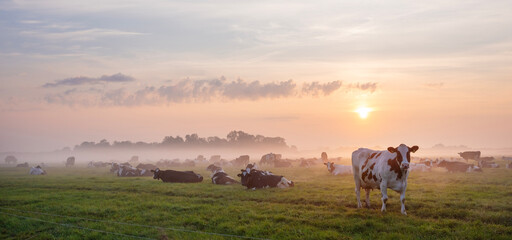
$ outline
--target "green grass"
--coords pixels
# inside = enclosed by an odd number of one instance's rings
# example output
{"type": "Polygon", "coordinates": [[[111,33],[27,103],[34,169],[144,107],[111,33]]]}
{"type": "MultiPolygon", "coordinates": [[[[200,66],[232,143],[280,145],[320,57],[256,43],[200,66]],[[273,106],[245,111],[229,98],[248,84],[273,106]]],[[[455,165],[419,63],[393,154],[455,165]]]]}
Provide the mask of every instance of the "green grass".
{"type": "MultiPolygon", "coordinates": [[[[67,168],[47,168],[48,176],[28,176],[28,169],[12,168],[0,168],[0,207],[70,216],[69,218],[0,209],[1,212],[53,222],[117,233],[159,239],[224,239],[228,237],[101,222],[88,221],[77,217],[216,233],[275,239],[424,239],[512,239],[512,169],[485,169],[485,173],[457,173],[453,174],[437,171],[427,173],[413,172],[409,176],[406,200],[408,217],[400,214],[399,194],[391,191],[386,214],[380,212],[380,191],[371,191],[371,209],[356,209],[353,176],[330,176],[324,167],[309,168],[269,169],[294,181],[297,186],[289,189],[273,189],[247,190],[240,185],[230,186],[212,185],[204,166],[193,169],[205,177],[203,183],[189,184],[165,183],[147,177],[121,178],[109,173],[107,169],[67,168]]],[[[4,214],[0,214],[0,239],[128,239],[128,237],[63,226],[4,214]]],[[[226,168],[229,175],[236,176],[240,168],[226,168]]]]}

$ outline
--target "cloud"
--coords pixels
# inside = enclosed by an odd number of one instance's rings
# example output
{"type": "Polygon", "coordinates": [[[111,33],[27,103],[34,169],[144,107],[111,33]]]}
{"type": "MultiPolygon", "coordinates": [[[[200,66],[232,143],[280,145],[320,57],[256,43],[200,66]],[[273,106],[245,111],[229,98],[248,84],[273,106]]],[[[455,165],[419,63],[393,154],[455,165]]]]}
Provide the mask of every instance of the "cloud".
{"type": "Polygon", "coordinates": [[[327,96],[331,94],[333,92],[337,90],[342,86],[342,82],[340,81],[334,81],[323,84],[319,83],[320,82],[304,83],[302,90],[303,94],[308,95],[317,96],[322,95],[327,96]]]}
{"type": "MultiPolygon", "coordinates": [[[[20,34],[30,36],[41,38],[48,40],[60,40],[83,41],[91,41],[101,37],[122,36],[129,36],[146,35],[143,33],[126,31],[111,29],[92,28],[90,29],[86,29],[66,31],[55,32],[39,31],[21,31],[20,34]]],[[[66,25],[56,25],[56,27],[52,27],[51,25],[48,27],[52,28],[67,29],[62,27],[66,25]]]]}
{"type": "MultiPolygon", "coordinates": [[[[257,81],[247,81],[239,78],[235,81],[229,81],[223,77],[207,80],[193,80],[187,79],[171,82],[158,87],[156,86],[148,86],[134,90],[128,90],[124,88],[105,90],[93,88],[81,90],[74,88],[58,94],[48,94],[45,100],[49,103],[62,103],[68,105],[80,104],[85,105],[125,106],[199,102],[206,102],[214,100],[239,100],[256,101],[262,99],[271,99],[312,96],[314,97],[327,96],[342,88],[342,81],[335,81],[323,83],[317,81],[313,82],[305,82],[301,86],[293,80],[279,81],[264,83],[257,81]],[[73,101],[75,97],[78,101],[73,101]]],[[[133,79],[120,74],[109,76],[104,76],[100,78],[73,78],[62,80],[48,86],[94,84],[113,81],[115,82],[124,81],[124,78],[133,79]]],[[[377,83],[349,84],[345,89],[358,89],[366,91],[374,92],[377,87],[377,83]]]]}
{"type": "Polygon", "coordinates": [[[346,87],[349,89],[357,89],[365,91],[369,91],[371,93],[375,92],[377,88],[377,84],[379,83],[373,82],[369,82],[365,83],[362,83],[350,84],[346,87]]]}
{"type": "Polygon", "coordinates": [[[69,86],[74,86],[88,84],[98,84],[112,82],[130,82],[135,80],[133,77],[125,75],[121,73],[116,73],[118,74],[110,75],[111,76],[105,75],[97,78],[85,77],[82,76],[78,77],[69,78],[55,81],[54,83],[47,83],[42,86],[42,87],[46,88],[62,86],[64,85],[69,86]]]}

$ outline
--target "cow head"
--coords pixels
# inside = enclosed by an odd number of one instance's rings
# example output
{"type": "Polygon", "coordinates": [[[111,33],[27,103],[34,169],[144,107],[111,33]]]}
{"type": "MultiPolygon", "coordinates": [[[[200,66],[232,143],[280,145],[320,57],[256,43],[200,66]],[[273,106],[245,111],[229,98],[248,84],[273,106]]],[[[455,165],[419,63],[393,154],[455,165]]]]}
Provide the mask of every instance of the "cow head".
{"type": "Polygon", "coordinates": [[[156,170],[152,170],[150,171],[154,173],[154,174],[153,178],[158,180],[160,179],[159,174],[160,176],[160,169],[158,168],[154,169],[156,170]]]}
{"type": "Polygon", "coordinates": [[[389,146],[388,151],[392,153],[396,153],[397,156],[396,159],[402,171],[403,170],[407,170],[411,161],[410,155],[411,151],[412,153],[416,152],[419,148],[418,146],[409,147],[404,144],[400,144],[397,148],[390,147],[389,146]]]}
{"type": "Polygon", "coordinates": [[[327,166],[327,170],[330,172],[332,172],[334,169],[334,162],[327,162],[323,164],[327,166]]]}

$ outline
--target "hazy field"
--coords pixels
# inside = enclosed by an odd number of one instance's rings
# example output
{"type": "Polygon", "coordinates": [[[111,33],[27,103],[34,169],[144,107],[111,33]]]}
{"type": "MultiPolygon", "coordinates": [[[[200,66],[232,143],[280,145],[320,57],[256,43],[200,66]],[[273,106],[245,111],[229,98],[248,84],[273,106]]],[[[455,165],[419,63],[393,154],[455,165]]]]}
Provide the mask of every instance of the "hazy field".
{"type": "MultiPolygon", "coordinates": [[[[409,177],[406,202],[408,216],[400,215],[399,194],[389,191],[388,212],[380,213],[380,193],[374,190],[371,195],[372,208],[368,209],[356,209],[353,176],[330,176],[324,166],[311,168],[268,169],[296,182],[296,187],[288,189],[264,189],[253,191],[240,186],[220,186],[212,184],[203,165],[193,169],[206,178],[201,184],[172,184],[154,180],[150,177],[126,178],[116,177],[105,169],[69,168],[47,168],[48,176],[30,176],[26,168],[0,168],[0,239],[130,239],[130,237],[89,230],[93,229],[147,238],[164,239],[214,239],[235,238],[230,237],[122,224],[110,221],[252,237],[278,239],[356,239],[360,238],[409,239],[512,239],[512,169],[485,169],[483,173],[463,173],[449,174],[438,170],[429,173],[413,172],[409,177]],[[45,215],[25,211],[32,211],[69,217],[45,215]],[[82,218],[109,221],[105,222],[86,220],[82,218]],[[71,224],[65,226],[49,223],[71,224]],[[88,229],[73,228],[69,226],[83,227],[88,229]]],[[[227,173],[234,176],[239,172],[239,168],[226,168],[227,173]]]]}

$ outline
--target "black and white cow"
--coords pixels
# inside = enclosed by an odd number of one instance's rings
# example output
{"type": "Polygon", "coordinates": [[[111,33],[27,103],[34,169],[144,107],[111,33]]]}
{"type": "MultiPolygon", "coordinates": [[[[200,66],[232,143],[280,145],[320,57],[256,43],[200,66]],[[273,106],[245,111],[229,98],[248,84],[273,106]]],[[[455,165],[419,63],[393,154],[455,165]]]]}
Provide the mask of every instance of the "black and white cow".
{"type": "Polygon", "coordinates": [[[227,173],[226,174],[222,168],[213,164],[211,164],[205,169],[212,172],[211,178],[213,184],[225,185],[241,183],[230,177],[227,173]]]}
{"type": "Polygon", "coordinates": [[[153,178],[158,180],[160,179],[164,182],[188,183],[202,182],[203,178],[201,175],[197,174],[192,171],[185,171],[165,170],[161,170],[158,168],[155,169],[150,171],[154,174],[153,178]]]}
{"type": "Polygon", "coordinates": [[[366,193],[366,205],[369,206],[370,202],[369,198],[371,189],[380,189],[382,196],[382,206],[381,211],[386,211],[386,204],[388,199],[387,190],[389,188],[400,193],[401,209],[401,213],[406,215],[405,202],[405,195],[407,184],[408,170],[410,162],[410,154],[415,152],[420,148],[417,146],[409,147],[404,144],[400,144],[397,148],[391,147],[384,151],[380,151],[364,148],[360,148],[352,153],[352,164],[355,183],[355,189],[358,207],[361,208],[360,193],[361,188],[365,189],[366,193]]]}
{"type": "Polygon", "coordinates": [[[335,162],[328,162],[323,164],[327,166],[327,170],[333,175],[337,175],[350,174],[352,173],[352,166],[336,164],[333,163],[335,162]]]}
{"type": "Polygon", "coordinates": [[[252,169],[252,170],[248,168],[244,170],[242,169],[242,173],[237,175],[241,177],[242,185],[247,186],[247,189],[255,189],[273,187],[283,188],[294,187],[294,182],[288,180],[282,176],[274,175],[267,171],[263,171],[252,169]]]}
{"type": "Polygon", "coordinates": [[[141,169],[135,168],[131,166],[125,165],[121,165],[119,169],[117,170],[116,175],[120,177],[131,177],[146,176],[150,176],[154,175],[150,172],[150,170],[145,169],[141,169]]]}
{"type": "Polygon", "coordinates": [[[30,175],[45,175],[47,174],[45,170],[43,170],[39,165],[35,167],[32,167],[29,172],[30,175]]]}
{"type": "Polygon", "coordinates": [[[18,164],[17,163],[16,167],[29,167],[29,166],[28,162],[24,162],[26,163],[18,164]]]}

